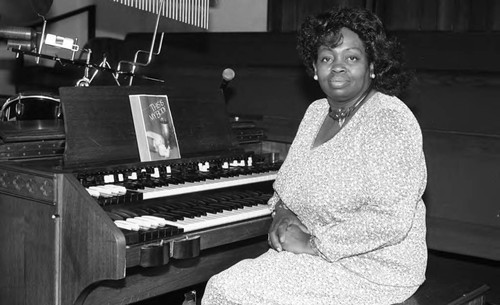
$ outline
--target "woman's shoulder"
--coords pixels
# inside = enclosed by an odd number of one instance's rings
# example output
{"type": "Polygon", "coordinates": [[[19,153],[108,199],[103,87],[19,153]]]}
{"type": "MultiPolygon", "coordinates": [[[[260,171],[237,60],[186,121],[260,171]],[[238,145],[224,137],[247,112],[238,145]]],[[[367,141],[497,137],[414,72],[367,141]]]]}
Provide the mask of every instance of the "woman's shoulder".
{"type": "Polygon", "coordinates": [[[392,112],[398,113],[398,115],[407,115],[413,117],[414,115],[410,109],[402,100],[395,96],[391,96],[383,93],[378,92],[373,96],[373,101],[370,106],[377,109],[371,109],[373,113],[373,111],[392,112]]]}
{"type": "Polygon", "coordinates": [[[305,114],[308,115],[314,114],[315,115],[319,113],[321,113],[329,109],[329,105],[327,100],[326,98],[322,98],[314,101],[308,106],[305,114]]]}
{"type": "Polygon", "coordinates": [[[409,110],[405,103],[400,99],[398,97],[389,95],[379,92],[377,92],[374,96],[374,104],[379,107],[381,108],[398,109],[407,109],[409,110]]]}
{"type": "Polygon", "coordinates": [[[373,96],[373,100],[370,104],[370,108],[368,112],[379,122],[383,117],[391,121],[395,120],[401,122],[406,122],[412,125],[419,125],[416,118],[413,113],[410,109],[402,100],[395,96],[391,96],[383,93],[378,92],[373,96]]]}
{"type": "Polygon", "coordinates": [[[321,98],[312,102],[308,107],[308,109],[322,109],[329,106],[328,102],[326,98],[321,98]]]}

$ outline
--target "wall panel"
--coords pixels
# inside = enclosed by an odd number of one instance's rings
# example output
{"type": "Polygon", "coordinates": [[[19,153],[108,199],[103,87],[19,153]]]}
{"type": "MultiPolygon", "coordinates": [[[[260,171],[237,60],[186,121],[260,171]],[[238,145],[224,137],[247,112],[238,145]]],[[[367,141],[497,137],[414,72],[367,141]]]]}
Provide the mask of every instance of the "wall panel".
{"type": "Polygon", "coordinates": [[[324,11],[335,6],[364,7],[374,11],[383,21],[387,29],[391,31],[442,31],[465,32],[487,32],[500,30],[500,20],[496,17],[500,16],[500,1],[490,0],[349,0],[332,0],[328,1],[320,0],[315,1],[299,0],[269,0],[268,30],[281,32],[295,31],[306,16],[324,11]]]}

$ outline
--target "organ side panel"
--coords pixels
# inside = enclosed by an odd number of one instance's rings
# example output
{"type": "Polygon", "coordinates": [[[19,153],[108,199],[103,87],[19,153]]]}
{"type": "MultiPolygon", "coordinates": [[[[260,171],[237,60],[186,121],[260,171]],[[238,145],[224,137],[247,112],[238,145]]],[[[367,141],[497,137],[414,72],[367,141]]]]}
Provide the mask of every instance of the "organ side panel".
{"type": "Polygon", "coordinates": [[[19,171],[8,171],[1,168],[0,173],[0,221],[3,231],[0,238],[0,271],[3,275],[0,279],[0,304],[56,304],[56,279],[57,275],[56,268],[56,223],[52,217],[56,212],[56,206],[54,200],[54,193],[55,189],[54,180],[50,175],[34,177],[19,171]]]}
{"type": "Polygon", "coordinates": [[[0,222],[5,230],[0,239],[2,246],[0,250],[0,271],[4,274],[9,274],[0,279],[0,304],[73,304],[84,289],[93,283],[109,279],[125,278],[125,237],[71,174],[57,174],[1,164],[0,169],[0,222]]]}
{"type": "Polygon", "coordinates": [[[60,188],[62,191],[58,193],[58,201],[62,206],[60,219],[61,223],[60,243],[61,247],[61,296],[62,304],[74,304],[81,292],[88,286],[103,280],[120,279],[124,278],[126,266],[125,237],[103,210],[90,196],[72,174],[59,175],[60,188]]]}

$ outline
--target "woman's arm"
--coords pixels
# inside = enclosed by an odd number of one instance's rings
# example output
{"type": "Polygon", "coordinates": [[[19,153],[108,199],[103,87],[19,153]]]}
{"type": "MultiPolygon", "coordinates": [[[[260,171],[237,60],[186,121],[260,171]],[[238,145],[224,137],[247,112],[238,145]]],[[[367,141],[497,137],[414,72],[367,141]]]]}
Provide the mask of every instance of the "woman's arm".
{"type": "Polygon", "coordinates": [[[348,208],[338,211],[333,222],[326,225],[314,226],[314,236],[311,243],[329,260],[334,261],[342,258],[370,252],[377,249],[396,244],[404,239],[411,228],[418,203],[425,188],[426,175],[425,162],[423,155],[421,133],[417,123],[403,113],[393,110],[386,109],[376,114],[377,122],[368,124],[369,128],[365,132],[365,141],[361,148],[361,153],[359,157],[363,159],[363,196],[358,199],[357,208],[348,208]]]}

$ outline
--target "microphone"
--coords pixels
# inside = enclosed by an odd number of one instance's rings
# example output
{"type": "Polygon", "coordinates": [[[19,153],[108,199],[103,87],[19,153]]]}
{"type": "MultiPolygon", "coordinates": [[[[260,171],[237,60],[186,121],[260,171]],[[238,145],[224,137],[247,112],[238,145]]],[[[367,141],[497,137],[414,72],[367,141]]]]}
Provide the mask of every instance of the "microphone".
{"type": "Polygon", "coordinates": [[[235,74],[234,70],[230,68],[227,68],[223,70],[222,75],[222,81],[219,88],[222,90],[223,90],[228,86],[229,82],[233,80],[235,76],[235,74]]]}

